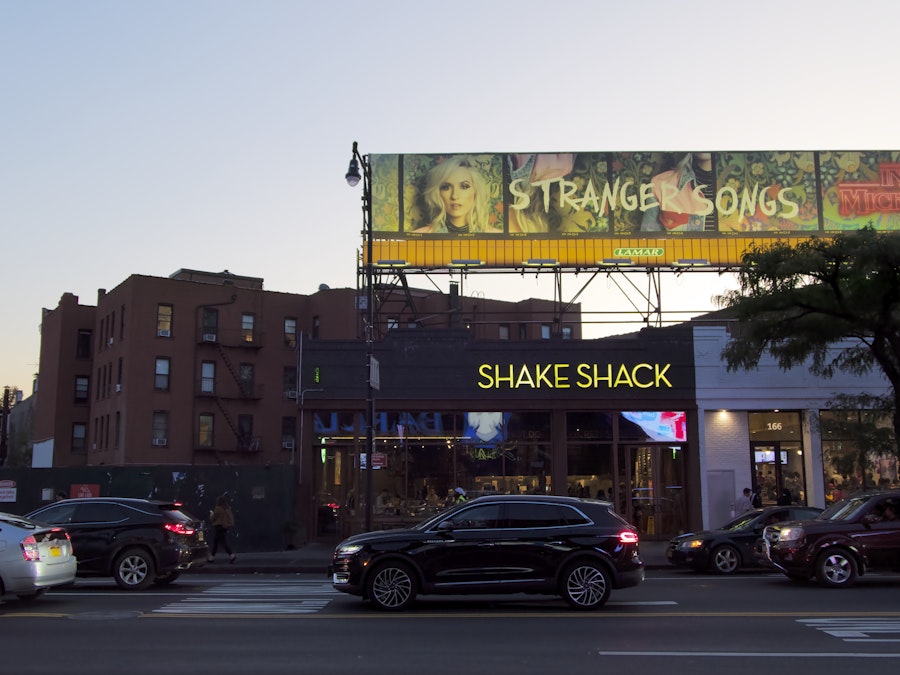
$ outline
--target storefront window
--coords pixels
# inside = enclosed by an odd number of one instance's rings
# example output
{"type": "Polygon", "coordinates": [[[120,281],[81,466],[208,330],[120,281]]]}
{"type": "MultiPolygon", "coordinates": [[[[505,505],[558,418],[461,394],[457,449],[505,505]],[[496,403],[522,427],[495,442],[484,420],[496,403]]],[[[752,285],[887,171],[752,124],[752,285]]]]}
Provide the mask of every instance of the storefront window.
{"type": "Polygon", "coordinates": [[[900,488],[898,478],[898,459],[893,450],[893,436],[890,415],[878,411],[860,410],[822,410],[819,417],[822,440],[825,493],[826,501],[833,502],[863,490],[900,488]]]}
{"type": "MultiPolygon", "coordinates": [[[[550,492],[550,413],[478,412],[469,413],[401,412],[381,412],[376,414],[375,449],[372,459],[373,526],[377,528],[403,526],[412,524],[456,502],[456,487],[464,489],[468,498],[494,493],[517,494],[550,492]]],[[[316,427],[322,463],[317,476],[320,508],[322,503],[342,505],[341,517],[349,522],[343,531],[357,529],[365,513],[366,485],[366,467],[352,433],[362,434],[363,424],[324,414],[317,414],[316,427]],[[340,456],[342,469],[334,466],[340,456]]]]}

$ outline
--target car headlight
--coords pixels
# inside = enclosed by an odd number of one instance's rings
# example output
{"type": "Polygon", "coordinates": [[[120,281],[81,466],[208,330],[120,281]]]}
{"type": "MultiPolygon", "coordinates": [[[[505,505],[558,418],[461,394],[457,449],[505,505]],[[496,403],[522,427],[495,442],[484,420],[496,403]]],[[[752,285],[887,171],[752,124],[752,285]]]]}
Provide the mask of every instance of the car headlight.
{"type": "Polygon", "coordinates": [[[802,527],[785,527],[780,532],[778,540],[779,542],[796,541],[803,539],[805,535],[805,533],[802,527]]]}
{"type": "Polygon", "coordinates": [[[701,539],[692,539],[690,540],[684,541],[679,544],[679,548],[683,550],[692,550],[702,548],[705,542],[701,539]]]}
{"type": "Polygon", "coordinates": [[[342,545],[338,547],[336,553],[342,555],[352,555],[358,552],[363,549],[363,544],[350,544],[348,545],[342,545]]]}

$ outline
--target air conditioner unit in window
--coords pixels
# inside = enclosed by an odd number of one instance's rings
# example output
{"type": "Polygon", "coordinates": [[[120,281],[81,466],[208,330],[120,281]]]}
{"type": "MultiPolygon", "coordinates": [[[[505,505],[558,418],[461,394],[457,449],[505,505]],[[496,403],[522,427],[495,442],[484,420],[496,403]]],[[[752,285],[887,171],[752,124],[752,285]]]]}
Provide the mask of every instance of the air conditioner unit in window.
{"type": "Polygon", "coordinates": [[[114,341],[114,339],[113,337],[109,337],[108,341],[108,345],[110,346],[113,345],[114,341]]]}
{"type": "Polygon", "coordinates": [[[295,390],[290,390],[285,392],[286,397],[290,399],[297,399],[298,397],[298,392],[295,390]]]}
{"type": "Polygon", "coordinates": [[[294,441],[292,440],[284,440],[282,444],[283,449],[289,450],[293,450],[294,448],[294,441]]]}
{"type": "Polygon", "coordinates": [[[116,393],[120,393],[122,389],[122,385],[121,384],[117,384],[116,383],[115,388],[116,393]]]}
{"type": "Polygon", "coordinates": [[[167,337],[165,338],[171,337],[171,330],[169,329],[158,329],[158,336],[161,337],[167,337]]]}
{"type": "Polygon", "coordinates": [[[217,340],[217,335],[214,333],[207,333],[203,334],[203,341],[206,342],[216,342],[217,340]]]}
{"type": "Polygon", "coordinates": [[[167,439],[165,438],[154,438],[153,441],[153,445],[156,446],[167,446],[167,439]]]}

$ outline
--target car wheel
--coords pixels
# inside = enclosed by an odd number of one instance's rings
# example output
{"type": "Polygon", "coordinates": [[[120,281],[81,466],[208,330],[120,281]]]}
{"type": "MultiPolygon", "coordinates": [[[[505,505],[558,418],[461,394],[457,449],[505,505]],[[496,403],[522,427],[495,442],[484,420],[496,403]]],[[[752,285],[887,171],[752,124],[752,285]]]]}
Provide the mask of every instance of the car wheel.
{"type": "Polygon", "coordinates": [[[825,551],[819,555],[816,564],[816,580],[824,586],[836,588],[841,587],[849,587],[855,582],[858,572],[856,560],[850,553],[845,550],[836,548],[825,551]]]}
{"type": "Polygon", "coordinates": [[[181,575],[180,571],[177,570],[161,576],[157,576],[152,582],[156,585],[167,585],[173,582],[178,579],[181,575]]]}
{"type": "Polygon", "coordinates": [[[711,562],[712,570],[719,574],[733,574],[738,570],[741,564],[741,558],[739,552],[733,547],[729,545],[722,545],[717,547],[712,551],[711,562]]]}
{"type": "Polygon", "coordinates": [[[570,607],[579,610],[594,610],[605,604],[610,594],[612,582],[609,572],[600,564],[590,560],[581,560],[573,563],[567,567],[562,577],[561,594],[570,607]]]}
{"type": "Polygon", "coordinates": [[[136,548],[126,550],[116,558],[113,568],[113,577],[120,588],[127,590],[142,590],[151,584],[155,578],[155,565],[148,551],[136,548]]]}
{"type": "Polygon", "coordinates": [[[416,583],[411,567],[401,562],[388,562],[377,567],[369,576],[367,597],[378,609],[386,611],[401,611],[410,607],[414,601],[417,593],[416,583]]]}
{"type": "Polygon", "coordinates": [[[19,594],[17,596],[19,599],[29,601],[37,599],[44,595],[47,589],[42,588],[38,589],[31,593],[19,594]]]}

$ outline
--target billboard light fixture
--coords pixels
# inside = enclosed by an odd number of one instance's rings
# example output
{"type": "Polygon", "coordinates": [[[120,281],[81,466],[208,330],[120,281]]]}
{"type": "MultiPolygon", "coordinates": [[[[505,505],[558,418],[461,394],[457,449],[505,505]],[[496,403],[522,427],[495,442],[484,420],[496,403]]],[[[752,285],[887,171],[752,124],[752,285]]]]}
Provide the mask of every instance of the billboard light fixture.
{"type": "Polygon", "coordinates": [[[450,263],[450,267],[459,268],[464,268],[479,267],[484,265],[484,261],[477,259],[453,259],[450,263]]]}
{"type": "Polygon", "coordinates": [[[378,260],[375,264],[376,267],[383,268],[403,268],[411,266],[406,260],[392,259],[386,259],[384,260],[378,260]]]}
{"type": "Polygon", "coordinates": [[[634,264],[631,258],[605,258],[602,260],[597,262],[598,266],[608,267],[615,267],[630,266],[634,264]]]}
{"type": "Polygon", "coordinates": [[[555,267],[559,265],[559,263],[556,259],[542,258],[532,258],[522,262],[525,267],[555,267]]]}
{"type": "Polygon", "coordinates": [[[679,267],[694,267],[709,266],[710,264],[707,259],[678,259],[674,264],[674,266],[679,267]]]}

